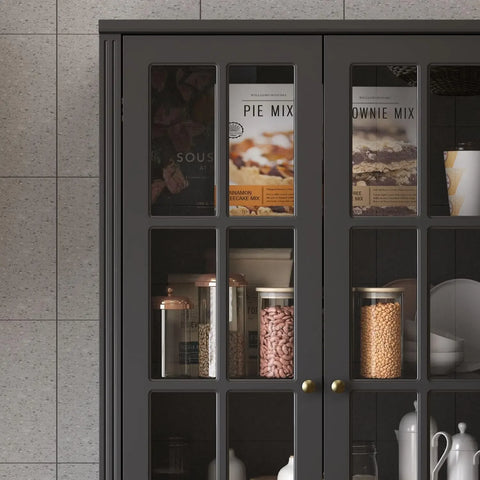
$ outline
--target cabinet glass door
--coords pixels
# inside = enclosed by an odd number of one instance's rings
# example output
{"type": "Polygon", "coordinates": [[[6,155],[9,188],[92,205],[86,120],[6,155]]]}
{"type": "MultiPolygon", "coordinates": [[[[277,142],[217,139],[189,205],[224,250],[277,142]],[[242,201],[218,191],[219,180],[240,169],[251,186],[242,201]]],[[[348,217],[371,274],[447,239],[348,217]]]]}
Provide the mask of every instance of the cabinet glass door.
{"type": "Polygon", "coordinates": [[[322,476],[322,190],[322,42],[319,36],[124,36],[123,81],[123,353],[122,357],[123,419],[123,478],[130,480],[193,480],[274,478],[286,464],[301,479],[322,476]]]}
{"type": "Polygon", "coordinates": [[[474,462],[480,425],[474,405],[480,390],[478,299],[480,291],[478,260],[480,196],[479,98],[478,60],[473,53],[480,44],[478,36],[326,36],[325,47],[325,383],[325,479],[428,479],[432,472],[440,478],[478,478],[478,467],[474,462]],[[446,463],[439,462],[447,439],[453,446],[446,463]]]}

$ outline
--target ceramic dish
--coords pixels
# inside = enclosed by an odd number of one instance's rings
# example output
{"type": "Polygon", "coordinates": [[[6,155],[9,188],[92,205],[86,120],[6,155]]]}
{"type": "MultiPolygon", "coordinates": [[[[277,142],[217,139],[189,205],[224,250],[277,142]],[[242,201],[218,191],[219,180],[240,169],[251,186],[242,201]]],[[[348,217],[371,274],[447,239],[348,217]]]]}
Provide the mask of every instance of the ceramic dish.
{"type": "Polygon", "coordinates": [[[430,290],[430,323],[432,331],[444,332],[451,337],[458,337],[464,339],[464,362],[457,367],[457,372],[468,372],[480,369],[480,282],[468,279],[452,279],[437,285],[430,290]]]}

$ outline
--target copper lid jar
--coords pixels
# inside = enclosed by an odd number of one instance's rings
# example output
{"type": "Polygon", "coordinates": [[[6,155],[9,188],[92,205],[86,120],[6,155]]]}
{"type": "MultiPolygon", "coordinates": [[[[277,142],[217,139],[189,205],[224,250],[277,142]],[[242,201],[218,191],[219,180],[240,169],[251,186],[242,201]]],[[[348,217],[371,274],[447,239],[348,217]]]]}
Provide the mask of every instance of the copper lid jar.
{"type": "Polygon", "coordinates": [[[192,303],[187,297],[177,296],[173,295],[173,289],[169,287],[167,296],[158,296],[152,298],[153,321],[159,323],[159,328],[155,329],[160,332],[160,337],[158,340],[160,344],[160,352],[161,374],[161,378],[188,378],[197,376],[198,368],[198,334],[195,327],[192,327],[189,320],[192,303]]]}
{"type": "MultiPolygon", "coordinates": [[[[227,371],[229,378],[239,378],[245,376],[246,360],[246,290],[247,282],[242,274],[229,274],[228,321],[227,371]]],[[[203,378],[215,378],[217,374],[217,347],[216,343],[217,329],[216,298],[216,274],[205,274],[198,278],[195,284],[198,288],[199,320],[199,376],[203,378]]]]}

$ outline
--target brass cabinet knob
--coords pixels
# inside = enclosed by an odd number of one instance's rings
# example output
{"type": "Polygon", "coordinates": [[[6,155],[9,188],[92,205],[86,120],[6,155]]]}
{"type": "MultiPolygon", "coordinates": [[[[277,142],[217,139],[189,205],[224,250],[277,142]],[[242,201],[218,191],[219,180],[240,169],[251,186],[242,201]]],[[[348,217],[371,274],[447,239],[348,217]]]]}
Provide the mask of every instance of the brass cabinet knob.
{"type": "Polygon", "coordinates": [[[334,380],[331,385],[331,390],[336,393],[342,393],[344,392],[346,387],[345,383],[341,380],[337,379],[338,380],[334,380]]]}
{"type": "Polygon", "coordinates": [[[310,380],[305,380],[302,384],[302,390],[306,393],[313,393],[316,389],[316,387],[315,382],[309,379],[310,380]]]}

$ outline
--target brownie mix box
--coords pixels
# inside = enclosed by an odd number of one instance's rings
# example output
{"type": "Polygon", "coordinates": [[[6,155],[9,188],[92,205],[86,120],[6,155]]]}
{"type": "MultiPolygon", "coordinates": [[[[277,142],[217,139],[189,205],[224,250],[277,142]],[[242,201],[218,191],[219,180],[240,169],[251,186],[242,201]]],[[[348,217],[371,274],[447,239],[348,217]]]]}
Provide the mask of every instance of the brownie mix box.
{"type": "Polygon", "coordinates": [[[417,209],[417,89],[413,87],[353,87],[352,94],[352,213],[356,216],[392,216],[415,215],[417,209]]]}
{"type": "Polygon", "coordinates": [[[294,210],[294,85],[278,83],[272,84],[239,83],[229,85],[229,197],[230,215],[292,215],[294,210]]]}

